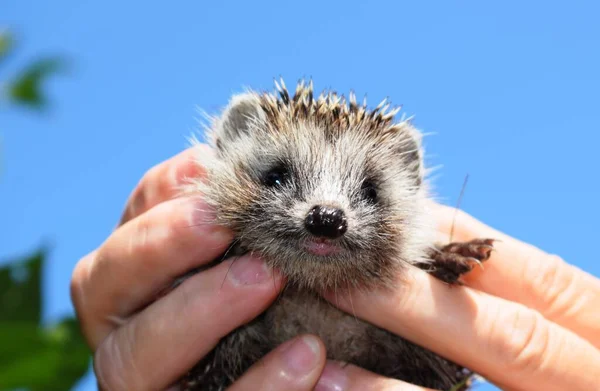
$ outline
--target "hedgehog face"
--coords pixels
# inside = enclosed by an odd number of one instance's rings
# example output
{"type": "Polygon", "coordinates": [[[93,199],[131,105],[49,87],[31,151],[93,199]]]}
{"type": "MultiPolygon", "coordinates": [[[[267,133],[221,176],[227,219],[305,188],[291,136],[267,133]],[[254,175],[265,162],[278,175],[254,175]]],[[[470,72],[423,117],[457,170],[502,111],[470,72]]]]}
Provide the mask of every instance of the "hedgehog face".
{"type": "MultiPolygon", "coordinates": [[[[216,208],[218,221],[230,227],[243,248],[260,253],[272,265],[280,269],[292,284],[317,290],[365,287],[390,280],[403,264],[421,261],[424,248],[426,227],[423,217],[424,188],[419,140],[416,131],[406,123],[398,124],[382,120],[384,113],[364,121],[350,120],[351,112],[339,111],[336,115],[331,96],[320,98],[327,107],[318,107],[318,100],[307,99],[304,113],[295,110],[300,106],[282,90],[278,100],[272,95],[250,93],[234,97],[222,117],[215,122],[213,135],[218,157],[209,165],[209,173],[202,189],[208,201],[216,208]]],[[[300,88],[296,95],[305,93],[309,89],[300,88]]]]}

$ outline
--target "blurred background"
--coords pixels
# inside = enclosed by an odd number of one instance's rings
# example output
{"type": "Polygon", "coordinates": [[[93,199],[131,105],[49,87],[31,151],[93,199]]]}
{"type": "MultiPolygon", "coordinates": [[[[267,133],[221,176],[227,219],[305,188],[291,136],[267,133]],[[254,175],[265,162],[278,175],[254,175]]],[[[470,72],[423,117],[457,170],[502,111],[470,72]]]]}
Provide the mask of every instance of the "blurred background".
{"type": "MultiPolygon", "coordinates": [[[[442,165],[435,175],[434,188],[442,201],[455,205],[466,174],[471,175],[461,207],[490,225],[561,256],[593,274],[600,275],[600,264],[586,244],[597,244],[600,188],[598,171],[600,64],[600,5],[594,1],[506,1],[499,3],[472,1],[332,1],[237,1],[121,2],[0,0],[0,26],[14,38],[0,61],[0,81],[6,86],[0,108],[0,265],[1,318],[7,325],[0,334],[0,387],[42,390],[96,390],[90,371],[80,380],[89,363],[69,319],[73,312],[68,290],[71,272],[78,259],[99,245],[115,227],[128,194],[148,168],[186,148],[186,137],[199,130],[197,107],[213,113],[225,106],[230,95],[246,86],[271,90],[274,77],[283,76],[289,87],[302,77],[313,77],[316,90],[332,88],[345,93],[352,89],[375,105],[387,95],[409,115],[416,115],[415,124],[430,135],[425,139],[430,166],[442,165]],[[8,332],[17,323],[19,331],[35,326],[25,341],[8,332]],[[38,373],[36,384],[19,383],[18,373],[38,373]],[[73,362],[68,365],[47,364],[67,359],[65,351],[73,362]],[[19,258],[28,260],[17,267],[7,267],[19,258]]],[[[493,386],[481,385],[478,390],[493,390],[493,386]]]]}

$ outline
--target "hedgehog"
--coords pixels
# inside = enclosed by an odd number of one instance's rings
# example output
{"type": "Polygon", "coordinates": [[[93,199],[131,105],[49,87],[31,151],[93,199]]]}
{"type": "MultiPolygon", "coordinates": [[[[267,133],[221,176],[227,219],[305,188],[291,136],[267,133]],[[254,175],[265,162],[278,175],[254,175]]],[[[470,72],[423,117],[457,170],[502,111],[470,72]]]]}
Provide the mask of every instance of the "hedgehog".
{"type": "Polygon", "coordinates": [[[450,284],[460,284],[460,277],[475,265],[488,259],[493,246],[492,239],[480,239],[464,243],[436,243],[433,220],[426,203],[431,198],[423,156],[422,133],[414,127],[411,119],[395,119],[400,107],[392,107],[387,99],[370,110],[365,99],[360,105],[352,92],[347,98],[330,89],[314,96],[312,81],[299,80],[293,95],[289,93],[284,81],[275,81],[275,91],[248,90],[232,97],[221,115],[211,118],[207,137],[216,154],[209,157],[198,149],[197,160],[207,174],[201,178],[192,178],[185,191],[201,195],[216,212],[216,223],[230,228],[235,238],[227,252],[210,265],[250,252],[259,254],[269,266],[276,268],[286,277],[286,283],[277,300],[261,315],[230,333],[180,381],[184,391],[220,391],[226,389],[253,364],[278,345],[300,334],[317,334],[325,344],[328,358],[352,364],[388,377],[439,390],[463,390],[470,386],[473,372],[407,340],[341,311],[322,298],[324,292],[333,291],[339,294],[352,290],[388,289],[402,282],[402,271],[409,267],[417,267],[450,284]]]}

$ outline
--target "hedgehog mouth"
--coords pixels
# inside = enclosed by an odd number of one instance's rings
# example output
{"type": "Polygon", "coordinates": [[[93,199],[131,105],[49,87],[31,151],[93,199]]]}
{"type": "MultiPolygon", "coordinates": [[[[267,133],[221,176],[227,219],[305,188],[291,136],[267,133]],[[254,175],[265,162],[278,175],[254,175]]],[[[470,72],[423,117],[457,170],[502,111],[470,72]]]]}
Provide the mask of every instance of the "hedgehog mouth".
{"type": "Polygon", "coordinates": [[[305,251],[313,255],[320,256],[330,256],[339,254],[342,250],[341,246],[335,241],[327,239],[321,238],[310,238],[303,241],[302,246],[305,251]]]}

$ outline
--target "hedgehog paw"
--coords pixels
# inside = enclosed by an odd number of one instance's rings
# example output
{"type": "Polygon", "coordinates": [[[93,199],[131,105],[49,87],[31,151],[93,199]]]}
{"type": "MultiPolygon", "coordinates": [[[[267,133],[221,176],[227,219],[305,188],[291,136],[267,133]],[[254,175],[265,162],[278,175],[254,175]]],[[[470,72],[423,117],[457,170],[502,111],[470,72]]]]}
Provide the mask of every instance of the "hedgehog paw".
{"type": "Polygon", "coordinates": [[[477,265],[481,266],[483,262],[489,259],[493,248],[494,239],[475,239],[467,242],[457,242],[448,244],[440,247],[431,253],[431,262],[427,264],[419,265],[435,277],[447,283],[455,285],[462,285],[460,278],[462,275],[470,271],[477,265]]]}

